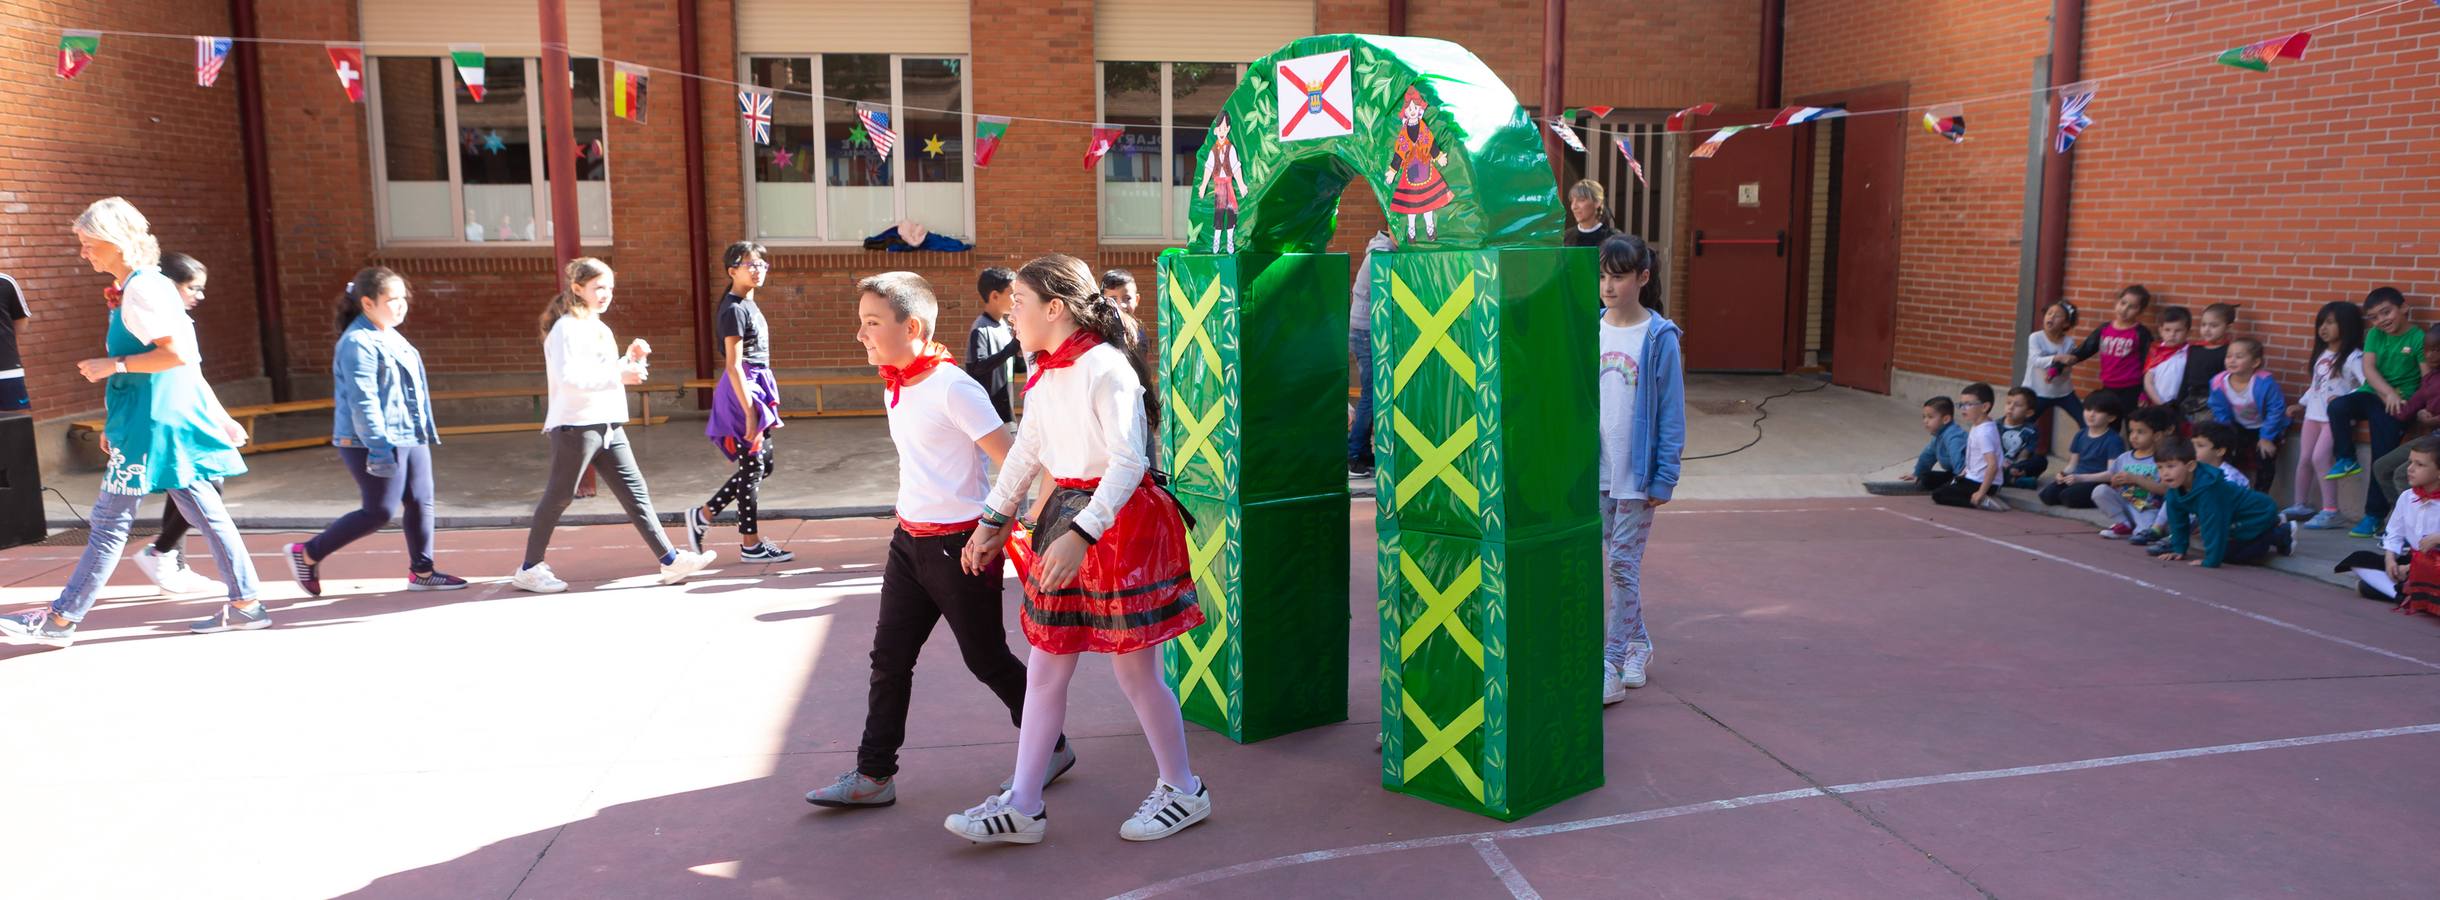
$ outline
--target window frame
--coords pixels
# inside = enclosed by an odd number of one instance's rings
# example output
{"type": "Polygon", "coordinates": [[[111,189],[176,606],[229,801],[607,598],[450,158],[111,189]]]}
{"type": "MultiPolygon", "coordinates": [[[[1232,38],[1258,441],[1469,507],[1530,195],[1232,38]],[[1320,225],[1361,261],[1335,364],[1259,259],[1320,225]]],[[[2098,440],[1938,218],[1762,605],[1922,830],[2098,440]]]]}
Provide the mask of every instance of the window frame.
{"type": "Polygon", "coordinates": [[[1173,191],[1179,187],[1194,188],[1193,184],[1173,184],[1166,182],[1172,171],[1170,156],[1176,130],[1174,67],[1182,63],[1231,66],[1240,84],[1250,63],[1233,61],[1096,59],[1095,68],[1096,104],[1094,118],[1097,123],[1103,123],[1107,115],[1107,85],[1106,66],[1110,63],[1153,63],[1160,67],[1160,125],[1159,168],[1164,173],[1161,198],[1164,235],[1158,237],[1109,235],[1103,221],[1108,181],[1103,165],[1094,166],[1096,200],[1096,235],[1100,243],[1116,246],[1166,247],[1181,246],[1189,239],[1189,224],[1179,220],[1173,191]]]}
{"type": "Polygon", "coordinates": [[[763,53],[738,53],[737,69],[751,85],[757,60],[809,60],[813,98],[774,94],[774,106],[791,101],[814,104],[814,198],[815,236],[775,236],[762,234],[755,145],[749,123],[740,114],[736,120],[745,227],[755,241],[773,247],[806,248],[862,248],[865,235],[831,236],[828,142],[821,105],[837,101],[827,99],[827,72],[821,61],[826,56],[883,56],[888,57],[891,123],[899,130],[898,144],[890,156],[893,221],[904,220],[908,213],[906,160],[909,153],[920,151],[905,128],[904,60],[955,60],[957,64],[960,106],[958,117],[961,148],[964,222],[958,230],[939,229],[926,222],[926,228],[975,244],[977,221],[973,133],[973,84],[970,53],[763,53]]]}
{"type": "MultiPolygon", "coordinates": [[[[456,96],[458,76],[450,56],[406,53],[369,56],[364,76],[377,246],[385,248],[461,248],[482,247],[545,248],[553,246],[557,224],[550,214],[549,183],[544,174],[546,165],[542,151],[529,154],[530,183],[534,194],[533,222],[552,222],[549,234],[538,230],[538,239],[468,241],[462,237],[465,224],[465,188],[460,155],[452,146],[443,152],[447,168],[454,239],[397,239],[392,236],[389,215],[386,133],[381,108],[380,59],[435,59],[445,137],[459,134],[456,96]]],[[[536,136],[537,145],[545,141],[538,79],[540,60],[536,57],[515,57],[522,63],[529,101],[525,103],[528,133],[536,136]]],[[[581,220],[578,224],[580,246],[605,248],[614,244],[614,184],[605,164],[604,216],[612,231],[599,237],[583,236],[581,220]]],[[[610,78],[600,78],[602,96],[597,99],[605,113],[601,138],[604,156],[610,155],[612,143],[608,97],[610,78]]],[[[603,65],[604,59],[571,56],[603,65]]]]}

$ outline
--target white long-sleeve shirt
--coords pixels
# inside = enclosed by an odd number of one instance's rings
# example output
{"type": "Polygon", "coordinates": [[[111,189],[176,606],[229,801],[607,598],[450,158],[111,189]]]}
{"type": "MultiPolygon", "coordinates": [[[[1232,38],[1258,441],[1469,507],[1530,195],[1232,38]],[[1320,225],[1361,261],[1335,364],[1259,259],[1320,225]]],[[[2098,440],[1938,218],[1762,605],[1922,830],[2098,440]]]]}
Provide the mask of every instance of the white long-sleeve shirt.
{"type": "Polygon", "coordinates": [[[1075,519],[1075,525],[1094,538],[1104,535],[1151,467],[1144,450],[1148,428],[1143,406],[1144,391],[1124,351],[1105,343],[1088,350],[1072,366],[1043,372],[1038,382],[1024,394],[1026,411],[1013,446],[984,505],[1001,515],[1015,515],[1018,500],[1046,468],[1055,479],[1101,479],[1088,505],[1075,519]]]}
{"type": "Polygon", "coordinates": [[[619,351],[613,333],[597,317],[562,316],[552,327],[544,343],[550,402],[544,425],[545,432],[564,425],[622,424],[629,418],[623,375],[633,367],[619,351]]]}
{"type": "Polygon", "coordinates": [[[2382,544],[2384,549],[2402,558],[2416,547],[2425,537],[2440,531],[2440,501],[2424,501],[2411,488],[2402,492],[2396,503],[2383,531],[2382,544]]]}

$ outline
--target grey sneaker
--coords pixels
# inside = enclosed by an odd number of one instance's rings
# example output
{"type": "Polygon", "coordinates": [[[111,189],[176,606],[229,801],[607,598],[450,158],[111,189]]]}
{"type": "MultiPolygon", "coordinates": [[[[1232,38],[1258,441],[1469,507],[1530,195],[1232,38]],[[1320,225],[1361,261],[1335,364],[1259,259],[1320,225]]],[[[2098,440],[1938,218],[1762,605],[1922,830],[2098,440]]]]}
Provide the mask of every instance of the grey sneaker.
{"type": "Polygon", "coordinates": [[[833,808],[890,806],[895,803],[895,779],[878,781],[867,776],[857,769],[851,769],[838,777],[834,783],[807,793],[804,798],[812,805],[833,808]]]}
{"type": "Polygon", "coordinates": [[[270,627],[273,623],[262,603],[256,602],[249,608],[241,608],[232,603],[225,603],[214,616],[190,623],[190,631],[197,634],[205,634],[239,630],[255,630],[270,627]]]}
{"type": "Polygon", "coordinates": [[[436,571],[417,573],[411,571],[407,581],[409,591],[453,591],[465,588],[470,584],[466,579],[436,571]]]}
{"type": "Polygon", "coordinates": [[[1155,788],[1132,817],[1122,824],[1120,835],[1124,840],[1141,842],[1162,839],[1206,819],[1212,810],[1207,785],[1199,783],[1196,791],[1190,794],[1163,782],[1156,782],[1155,788]]]}
{"type": "MultiPolygon", "coordinates": [[[[1076,764],[1077,758],[1071,744],[1063,740],[1055,750],[1048,769],[1049,774],[1044,781],[1044,788],[1055,782],[1076,764]]],[[[1013,775],[1008,779],[1004,779],[999,789],[1003,794],[1012,790],[1013,775]]]]}
{"type": "Polygon", "coordinates": [[[750,547],[741,549],[739,553],[740,563],[757,563],[761,564],[790,562],[794,559],[793,553],[781,548],[771,542],[765,541],[750,547]]]}
{"type": "Polygon", "coordinates": [[[53,623],[52,617],[46,608],[0,617],[0,633],[15,637],[35,644],[56,647],[67,647],[73,642],[74,625],[59,627],[53,623]]]}
{"type": "Polygon", "coordinates": [[[1034,844],[1041,842],[1047,833],[1047,807],[1039,814],[1029,816],[1019,812],[1009,805],[1007,793],[993,795],[977,806],[949,816],[944,820],[944,826],[950,833],[976,843],[995,842],[1034,844]]]}

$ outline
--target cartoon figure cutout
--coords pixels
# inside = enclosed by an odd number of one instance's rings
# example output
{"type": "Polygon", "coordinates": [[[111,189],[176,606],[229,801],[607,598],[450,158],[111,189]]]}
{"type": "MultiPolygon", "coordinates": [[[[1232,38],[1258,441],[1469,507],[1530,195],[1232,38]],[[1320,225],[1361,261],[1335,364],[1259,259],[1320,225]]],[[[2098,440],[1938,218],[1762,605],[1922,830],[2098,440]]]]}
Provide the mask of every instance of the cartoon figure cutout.
{"type": "Polygon", "coordinates": [[[1213,228],[1213,253],[1234,253],[1240,193],[1244,185],[1243,171],[1230,134],[1231,128],[1224,116],[1215,120],[1212,133],[1214,144],[1206,159],[1197,192],[1212,196],[1214,201],[1213,228]]]}
{"type": "Polygon", "coordinates": [[[1407,239],[1414,240],[1419,219],[1426,240],[1436,239],[1436,211],[1451,202],[1451,192],[1438,167],[1447,165],[1447,154],[1435,151],[1434,135],[1424,121],[1428,108],[1417,90],[1410,86],[1405,93],[1400,115],[1401,125],[1395,144],[1396,165],[1388,173],[1394,189],[1390,207],[1392,215],[1406,215],[1407,239]]]}

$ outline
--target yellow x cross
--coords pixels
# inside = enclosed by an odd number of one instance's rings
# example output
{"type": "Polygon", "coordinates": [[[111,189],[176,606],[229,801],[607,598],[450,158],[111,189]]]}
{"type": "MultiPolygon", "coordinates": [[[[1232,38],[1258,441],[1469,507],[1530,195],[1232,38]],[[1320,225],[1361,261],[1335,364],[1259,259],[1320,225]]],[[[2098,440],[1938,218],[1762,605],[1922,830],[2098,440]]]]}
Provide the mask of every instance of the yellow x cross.
{"type": "MultiPolygon", "coordinates": [[[[1208,618],[1213,626],[1204,643],[1198,647],[1191,632],[1179,634],[1177,640],[1187,660],[1186,672],[1179,682],[1181,703],[1190,698],[1199,683],[1209,688],[1217,708],[1224,718],[1228,713],[1228,698],[1222,684],[1212,668],[1212,662],[1225,643],[1229,634],[1225,610],[1215,609],[1208,612],[1208,618]]],[[[1206,597],[1222,597],[1225,588],[1211,566],[1228,542],[1225,524],[1213,531],[1208,543],[1197,545],[1191,530],[1186,536],[1189,552],[1190,571],[1199,594],[1206,597]]]]}
{"type": "Polygon", "coordinates": [[[1474,361],[1449,334],[1451,327],[1475,298],[1474,274],[1470,271],[1437,311],[1427,310],[1397,272],[1391,271],[1391,297],[1397,308],[1417,325],[1417,337],[1401,357],[1393,372],[1393,395],[1403,387],[1431,352],[1437,352],[1470,386],[1476,386],[1477,370],[1474,361]]]}
{"type": "Polygon", "coordinates": [[[1176,366],[1189,344],[1199,346],[1204,361],[1214,377],[1219,377],[1222,370],[1221,358],[1206,328],[1206,319],[1216,307],[1222,295],[1222,283],[1216,279],[1209,284],[1199,299],[1190,303],[1183,292],[1181,280],[1173,276],[1167,280],[1168,293],[1179,318],[1179,336],[1169,343],[1169,362],[1172,367],[1176,366]]]}
{"type": "Polygon", "coordinates": [[[1393,429],[1398,441],[1415,451],[1418,463],[1411,469],[1396,476],[1396,503],[1402,506],[1436,480],[1446,484],[1470,511],[1480,514],[1480,492],[1456,464],[1460,456],[1472,446],[1477,437],[1479,418],[1471,417],[1442,443],[1433,443],[1399,410],[1394,409],[1393,429]]]}
{"type": "Polygon", "coordinates": [[[1436,630],[1445,629],[1466,655],[1480,668],[1484,665],[1484,647],[1459,617],[1462,605],[1482,586],[1482,561],[1478,558],[1445,588],[1437,587],[1406,553],[1400,551],[1399,568],[1403,580],[1413,588],[1424,604],[1424,610],[1401,634],[1400,660],[1411,657],[1436,630]]]}
{"type": "Polygon", "coordinates": [[[1485,700],[1478,699],[1444,729],[1432,722],[1412,697],[1401,690],[1404,718],[1425,737],[1424,746],[1405,757],[1402,779],[1410,784],[1423,768],[1436,761],[1445,763],[1478,803],[1484,800],[1484,785],[1464,756],[1456,750],[1457,743],[1480,727],[1484,720],[1485,700]]]}
{"type": "Polygon", "coordinates": [[[1184,433],[1176,448],[1174,459],[1182,471],[1186,461],[1199,454],[1207,461],[1213,470],[1213,477],[1218,484],[1226,484],[1228,479],[1223,458],[1216,443],[1212,439],[1212,435],[1224,417],[1225,405],[1217,399],[1198,416],[1179,393],[1171,390],[1169,407],[1175,411],[1184,433]]]}

